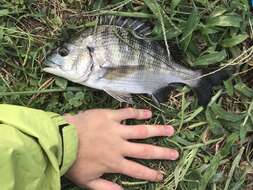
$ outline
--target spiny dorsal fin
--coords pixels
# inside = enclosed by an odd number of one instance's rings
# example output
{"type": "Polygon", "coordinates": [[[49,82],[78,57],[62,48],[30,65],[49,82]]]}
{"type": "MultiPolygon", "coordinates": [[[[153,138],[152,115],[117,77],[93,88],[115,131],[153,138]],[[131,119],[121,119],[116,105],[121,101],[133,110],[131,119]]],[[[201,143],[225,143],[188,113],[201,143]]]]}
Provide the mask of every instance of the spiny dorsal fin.
{"type": "Polygon", "coordinates": [[[136,37],[145,38],[143,37],[147,38],[150,37],[151,32],[152,34],[153,27],[151,24],[151,23],[127,17],[107,16],[102,16],[104,17],[99,17],[98,25],[112,25],[128,29],[134,33],[136,37]]]}

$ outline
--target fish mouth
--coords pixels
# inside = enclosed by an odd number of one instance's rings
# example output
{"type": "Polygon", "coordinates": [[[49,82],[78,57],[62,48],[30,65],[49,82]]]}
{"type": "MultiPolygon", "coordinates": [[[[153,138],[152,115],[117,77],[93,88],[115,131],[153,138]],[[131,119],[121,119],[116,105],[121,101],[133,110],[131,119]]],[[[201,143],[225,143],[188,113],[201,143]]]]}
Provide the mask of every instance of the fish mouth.
{"type": "Polygon", "coordinates": [[[46,67],[41,70],[48,73],[53,73],[53,71],[60,69],[60,65],[59,65],[54,62],[50,60],[46,60],[45,63],[46,67]]]}
{"type": "Polygon", "coordinates": [[[55,67],[59,67],[59,65],[51,60],[46,60],[45,63],[46,66],[54,68],[55,67]]]}

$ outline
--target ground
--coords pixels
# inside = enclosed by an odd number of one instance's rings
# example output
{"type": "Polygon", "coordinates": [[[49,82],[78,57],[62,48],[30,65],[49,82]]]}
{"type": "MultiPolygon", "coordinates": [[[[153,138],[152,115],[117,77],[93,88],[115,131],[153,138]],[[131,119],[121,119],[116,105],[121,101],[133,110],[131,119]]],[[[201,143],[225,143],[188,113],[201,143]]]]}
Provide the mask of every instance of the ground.
{"type": "MultiPolygon", "coordinates": [[[[172,42],[178,46],[180,51],[177,58],[180,62],[192,68],[203,69],[206,73],[224,68],[232,68],[233,73],[229,79],[213,90],[213,97],[208,106],[204,108],[198,105],[196,95],[187,87],[178,87],[169,95],[167,103],[163,104],[160,108],[156,107],[147,96],[135,96],[136,107],[141,108],[145,107],[153,110],[155,116],[146,123],[164,123],[173,125],[177,132],[173,138],[162,138],[150,139],[146,141],[168,147],[174,147],[181,151],[181,157],[177,162],[137,160],[153,168],[159,168],[165,172],[166,176],[162,183],[151,183],[144,181],[136,180],[119,175],[105,176],[124,186],[125,189],[158,190],[173,189],[184,190],[197,189],[202,190],[206,189],[219,190],[253,189],[253,70],[253,55],[252,30],[253,16],[247,0],[170,0],[166,1],[146,0],[113,0],[109,1],[73,0],[2,0],[0,6],[0,99],[1,103],[8,103],[32,107],[60,113],[73,112],[93,108],[119,108],[121,104],[103,92],[81,86],[42,72],[47,53],[72,36],[68,35],[78,33],[88,27],[93,27],[96,16],[110,15],[123,16],[128,16],[149,21],[155,26],[152,35],[157,40],[172,42]]],[[[67,181],[62,179],[62,189],[67,190],[80,189],[67,181]]]]}

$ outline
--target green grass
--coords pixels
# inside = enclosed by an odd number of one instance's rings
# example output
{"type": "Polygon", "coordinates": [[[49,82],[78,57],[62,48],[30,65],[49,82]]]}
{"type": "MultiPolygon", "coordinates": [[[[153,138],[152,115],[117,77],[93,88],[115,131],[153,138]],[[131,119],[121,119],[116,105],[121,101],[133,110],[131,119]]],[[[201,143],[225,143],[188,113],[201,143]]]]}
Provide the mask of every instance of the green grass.
{"type": "MultiPolygon", "coordinates": [[[[138,161],[151,167],[163,170],[166,175],[164,182],[160,183],[150,183],[145,181],[135,180],[122,175],[105,176],[121,184],[126,189],[158,190],[177,189],[182,190],[199,189],[222,190],[253,189],[253,69],[253,30],[253,14],[249,11],[248,0],[172,0],[168,1],[142,0],[109,1],[37,0],[1,0],[0,17],[0,99],[1,103],[15,104],[62,113],[93,108],[119,108],[120,104],[104,93],[78,85],[42,72],[43,64],[46,54],[61,42],[68,39],[70,33],[79,32],[87,27],[95,26],[91,16],[104,15],[118,15],[129,16],[151,21],[155,26],[153,33],[154,39],[174,41],[179,45],[183,52],[182,62],[191,67],[209,70],[219,69],[232,66],[236,71],[233,76],[222,85],[214,89],[212,99],[206,109],[198,106],[195,97],[187,87],[180,87],[171,93],[167,103],[157,109],[149,98],[141,96],[136,97],[136,108],[146,107],[153,110],[154,116],[148,123],[172,124],[176,128],[177,132],[173,138],[161,138],[149,139],[145,141],[167,147],[174,147],[181,151],[181,158],[177,161],[138,161]]],[[[63,179],[63,190],[79,189],[63,179]]]]}

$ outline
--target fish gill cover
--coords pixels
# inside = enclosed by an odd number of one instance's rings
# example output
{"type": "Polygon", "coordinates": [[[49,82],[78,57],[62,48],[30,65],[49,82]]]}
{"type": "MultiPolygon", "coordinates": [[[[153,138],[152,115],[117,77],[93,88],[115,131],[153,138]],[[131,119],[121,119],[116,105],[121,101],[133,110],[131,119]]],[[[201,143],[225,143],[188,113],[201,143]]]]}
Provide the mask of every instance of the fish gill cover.
{"type": "MultiPolygon", "coordinates": [[[[47,54],[60,43],[66,41],[72,33],[78,33],[90,27],[96,27],[94,17],[105,15],[125,16],[151,22],[154,26],[152,37],[156,40],[163,40],[166,48],[172,43],[178,45],[181,51],[178,60],[183,59],[182,63],[192,68],[196,68],[211,72],[232,66],[235,71],[229,80],[212,90],[212,98],[206,109],[198,106],[196,98],[188,87],[177,87],[170,93],[166,103],[157,108],[150,99],[144,96],[135,97],[136,106],[153,109],[154,117],[146,123],[155,124],[165,123],[173,125],[178,133],[171,139],[163,138],[147,140],[166,147],[174,147],[181,150],[181,157],[177,162],[160,161],[140,161],[147,165],[162,170],[167,175],[162,183],[151,183],[140,181],[117,175],[107,176],[128,189],[146,189],[150,190],[163,189],[252,189],[253,172],[252,168],[253,154],[252,148],[253,104],[253,82],[252,77],[253,63],[252,30],[253,16],[247,0],[220,1],[184,0],[157,1],[153,0],[95,1],[45,1],[41,0],[27,1],[2,1],[0,7],[0,59],[1,63],[0,98],[2,103],[9,103],[23,105],[61,113],[99,107],[110,108],[116,108],[121,107],[119,103],[100,91],[93,90],[44,73],[42,71],[47,54]]],[[[62,190],[79,189],[63,179],[62,190]]],[[[131,125],[135,121],[129,121],[131,125]]]]}

